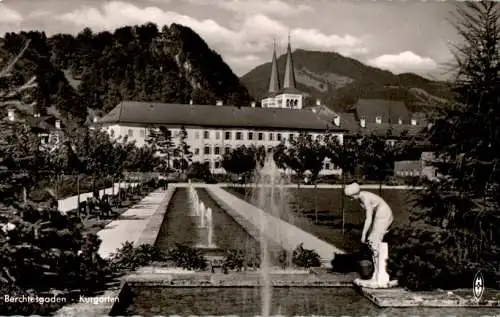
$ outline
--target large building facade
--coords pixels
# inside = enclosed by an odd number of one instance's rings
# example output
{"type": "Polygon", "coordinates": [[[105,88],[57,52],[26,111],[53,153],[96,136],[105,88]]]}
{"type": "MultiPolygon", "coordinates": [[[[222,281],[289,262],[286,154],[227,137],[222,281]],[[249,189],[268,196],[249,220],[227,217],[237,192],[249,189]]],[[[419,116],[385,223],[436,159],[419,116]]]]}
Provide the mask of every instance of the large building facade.
{"type": "MultiPolygon", "coordinates": [[[[208,162],[213,173],[223,173],[222,160],[224,154],[240,146],[263,146],[268,149],[276,146],[282,141],[287,142],[305,132],[320,140],[325,136],[327,130],[336,135],[341,143],[347,137],[372,133],[386,135],[390,129],[395,139],[405,135],[417,135],[425,123],[416,119],[415,115],[408,112],[403,102],[396,102],[384,100],[359,100],[353,107],[354,111],[347,113],[336,113],[318,101],[314,107],[304,108],[304,94],[297,89],[291,49],[288,43],[286,55],[286,63],[283,82],[279,77],[276,49],[273,53],[268,93],[261,102],[262,107],[256,107],[254,102],[251,107],[224,106],[220,101],[215,105],[174,104],[126,101],[120,103],[109,113],[98,120],[97,124],[116,137],[126,137],[138,146],[144,146],[150,130],[164,125],[172,134],[173,142],[179,142],[181,129],[185,129],[187,133],[186,141],[193,153],[192,162],[208,162]]],[[[342,171],[326,160],[320,175],[340,174],[342,171]]]]}
{"type": "MultiPolygon", "coordinates": [[[[139,102],[122,102],[104,117],[99,120],[99,124],[115,137],[126,136],[131,141],[135,141],[137,146],[144,146],[150,129],[160,126],[166,126],[172,134],[173,142],[179,142],[181,129],[185,129],[187,133],[186,141],[193,153],[192,162],[208,162],[213,173],[224,173],[221,163],[224,154],[240,146],[264,146],[268,149],[276,146],[281,142],[287,142],[296,137],[302,132],[307,132],[315,138],[322,139],[328,128],[342,143],[344,135],[348,132],[348,128],[334,117],[329,114],[324,114],[309,110],[274,108],[237,107],[225,106],[171,104],[139,102]]],[[[341,172],[326,160],[321,174],[338,174],[341,172]]]]}

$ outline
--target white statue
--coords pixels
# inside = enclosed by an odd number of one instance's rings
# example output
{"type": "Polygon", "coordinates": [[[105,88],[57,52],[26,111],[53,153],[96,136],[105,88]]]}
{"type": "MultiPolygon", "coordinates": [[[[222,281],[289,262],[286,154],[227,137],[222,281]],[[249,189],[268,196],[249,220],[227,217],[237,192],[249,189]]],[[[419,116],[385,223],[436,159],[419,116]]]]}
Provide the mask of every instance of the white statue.
{"type": "Polygon", "coordinates": [[[374,267],[374,271],[371,280],[356,279],[354,282],[358,286],[370,288],[388,288],[396,285],[398,281],[391,281],[387,270],[388,248],[387,243],[383,242],[383,239],[393,221],[393,215],[391,209],[384,199],[373,193],[366,191],[361,191],[360,186],[356,182],[345,187],[345,194],[348,198],[359,200],[362,208],[366,211],[366,217],[361,238],[361,243],[367,243],[372,253],[374,267]]]}

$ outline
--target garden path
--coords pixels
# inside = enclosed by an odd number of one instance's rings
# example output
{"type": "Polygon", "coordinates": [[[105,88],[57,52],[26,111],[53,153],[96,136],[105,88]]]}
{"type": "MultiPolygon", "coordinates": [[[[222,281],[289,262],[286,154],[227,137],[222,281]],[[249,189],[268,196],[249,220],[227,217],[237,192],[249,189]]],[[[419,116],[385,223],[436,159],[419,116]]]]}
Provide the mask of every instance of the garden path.
{"type": "Polygon", "coordinates": [[[115,220],[110,223],[103,229],[97,233],[102,242],[99,251],[100,257],[107,258],[126,242],[134,242],[134,245],[142,241],[144,233],[148,227],[153,216],[162,208],[166,208],[172,192],[175,189],[172,187],[167,190],[157,190],[151,193],[134,206],[133,206],[115,220]]]}
{"type": "MultiPolygon", "coordinates": [[[[78,201],[78,196],[77,195],[73,196],[58,200],[58,210],[64,213],[73,210],[77,209],[78,201]]],[[[93,192],[89,192],[85,193],[80,193],[80,202],[85,201],[88,197],[92,197],[93,192]]],[[[127,183],[114,183],[114,190],[115,194],[117,193],[119,188],[123,188],[127,186],[127,183]]],[[[111,195],[113,191],[112,187],[107,188],[99,190],[99,195],[101,196],[105,193],[111,195]]],[[[129,186],[133,187],[137,185],[137,183],[129,183],[128,187],[129,186]]]]}

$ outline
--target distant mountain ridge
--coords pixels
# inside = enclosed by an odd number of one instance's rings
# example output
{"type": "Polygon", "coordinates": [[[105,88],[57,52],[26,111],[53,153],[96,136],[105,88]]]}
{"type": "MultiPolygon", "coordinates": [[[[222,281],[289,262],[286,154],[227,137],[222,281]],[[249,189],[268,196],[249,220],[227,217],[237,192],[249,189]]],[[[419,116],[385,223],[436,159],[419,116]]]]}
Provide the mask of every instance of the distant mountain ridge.
{"type": "MultiPolygon", "coordinates": [[[[435,106],[437,100],[443,101],[452,97],[450,86],[443,82],[434,81],[412,73],[394,74],[389,71],[366,65],[357,60],[332,52],[310,51],[297,48],[292,54],[294,63],[295,74],[298,88],[306,94],[310,106],[318,97],[324,103],[333,109],[339,111],[345,111],[360,98],[373,99],[378,98],[404,101],[411,111],[415,111],[435,106]]],[[[259,101],[267,92],[271,66],[271,61],[255,68],[240,78],[252,96],[259,101]]],[[[283,78],[285,62],[285,55],[281,55],[278,59],[279,77],[283,78]]]]}

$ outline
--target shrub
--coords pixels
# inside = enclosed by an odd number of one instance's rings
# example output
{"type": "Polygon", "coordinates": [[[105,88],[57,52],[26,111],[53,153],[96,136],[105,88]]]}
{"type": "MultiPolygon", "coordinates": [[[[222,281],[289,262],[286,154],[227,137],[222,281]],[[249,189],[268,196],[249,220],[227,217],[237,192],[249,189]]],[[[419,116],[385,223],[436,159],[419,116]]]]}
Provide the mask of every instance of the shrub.
{"type": "Polygon", "coordinates": [[[195,163],[191,164],[187,173],[188,177],[193,180],[195,181],[199,180],[204,182],[211,183],[215,182],[215,179],[210,170],[209,164],[207,163],[193,162],[195,163]]]}
{"type": "MultiPolygon", "coordinates": [[[[19,315],[26,316],[35,314],[45,316],[49,316],[53,312],[60,308],[65,304],[64,301],[57,303],[51,303],[27,302],[27,301],[21,304],[17,303],[13,303],[3,300],[3,297],[7,295],[14,298],[20,298],[23,296],[29,297],[34,297],[38,294],[32,290],[25,290],[15,285],[9,284],[0,284],[0,296],[2,296],[2,300],[0,302],[0,316],[6,316],[19,315]]],[[[50,297],[55,296],[51,294],[50,297]]]]}
{"type": "Polygon", "coordinates": [[[38,291],[54,288],[59,289],[91,289],[97,282],[102,281],[105,271],[102,261],[97,252],[100,242],[97,237],[91,236],[84,237],[82,233],[82,225],[79,218],[71,215],[63,215],[53,210],[38,209],[31,205],[21,210],[11,210],[7,218],[9,222],[15,225],[15,229],[8,232],[0,242],[0,262],[17,286],[24,288],[32,288],[38,291]],[[85,285],[85,278],[88,274],[102,277],[97,280],[93,279],[88,282],[93,285],[85,285]]]}
{"type": "Polygon", "coordinates": [[[230,249],[225,252],[222,268],[226,272],[230,270],[242,271],[248,268],[256,268],[260,267],[260,258],[259,253],[254,250],[247,250],[247,251],[239,249],[230,249]]]}
{"type": "Polygon", "coordinates": [[[126,241],[128,242],[123,243],[121,248],[117,249],[116,253],[112,254],[110,261],[110,267],[116,272],[123,272],[132,271],[136,269],[141,266],[149,265],[154,261],[159,261],[165,258],[160,249],[159,250],[156,246],[145,244],[135,247],[132,242],[126,241]]]}
{"type": "Polygon", "coordinates": [[[481,270],[488,287],[499,288],[500,260],[495,255],[495,247],[483,250],[481,256],[475,260],[463,255],[464,249],[457,240],[457,234],[450,231],[437,228],[424,229],[404,228],[395,228],[388,238],[391,248],[389,254],[388,269],[391,276],[398,279],[399,284],[411,290],[423,290],[469,288],[477,271],[481,270]]]}
{"type": "Polygon", "coordinates": [[[303,248],[303,242],[293,251],[293,256],[292,260],[293,264],[298,267],[305,268],[317,267],[321,266],[321,258],[317,252],[313,250],[303,248]]]}
{"type": "Polygon", "coordinates": [[[205,270],[207,267],[207,262],[200,251],[184,245],[180,244],[176,244],[172,249],[168,250],[166,260],[173,263],[177,267],[183,268],[189,270],[205,270]]]}
{"type": "MultiPolygon", "coordinates": [[[[54,210],[37,208],[31,204],[22,209],[9,209],[2,213],[1,223],[11,223],[11,230],[6,232],[0,230],[0,295],[20,296],[24,295],[53,296],[45,294],[51,290],[77,291],[81,295],[89,295],[94,291],[102,288],[107,280],[109,270],[106,261],[101,258],[97,252],[101,242],[95,234],[84,236],[82,230],[83,226],[79,218],[71,215],[64,215],[54,210]]],[[[52,303],[25,303],[25,305],[11,305],[3,302],[0,306],[0,315],[25,314],[39,314],[46,315],[63,305],[52,303]]]]}

